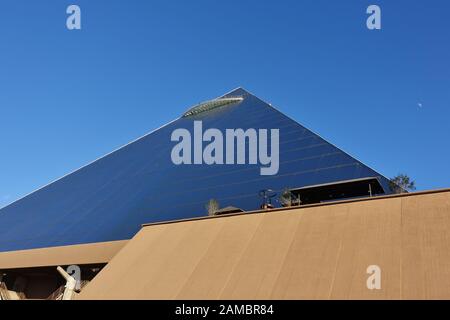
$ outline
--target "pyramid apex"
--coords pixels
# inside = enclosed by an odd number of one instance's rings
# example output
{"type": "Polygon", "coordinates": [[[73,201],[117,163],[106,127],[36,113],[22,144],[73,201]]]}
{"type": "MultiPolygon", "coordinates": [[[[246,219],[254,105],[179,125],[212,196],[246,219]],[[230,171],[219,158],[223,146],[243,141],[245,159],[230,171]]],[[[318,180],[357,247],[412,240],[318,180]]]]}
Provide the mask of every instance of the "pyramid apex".
{"type": "Polygon", "coordinates": [[[235,97],[238,96],[244,96],[252,94],[245,89],[246,88],[240,87],[236,87],[238,88],[234,89],[228,93],[227,93],[219,98],[235,97]]]}

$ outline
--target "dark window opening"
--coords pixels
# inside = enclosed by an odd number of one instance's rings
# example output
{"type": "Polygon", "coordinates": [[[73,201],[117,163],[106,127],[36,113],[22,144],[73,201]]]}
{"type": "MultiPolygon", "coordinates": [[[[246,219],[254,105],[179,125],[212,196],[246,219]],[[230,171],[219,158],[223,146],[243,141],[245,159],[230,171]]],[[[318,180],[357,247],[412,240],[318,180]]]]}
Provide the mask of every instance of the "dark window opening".
{"type": "Polygon", "coordinates": [[[291,190],[293,195],[300,199],[302,205],[313,204],[348,199],[369,197],[383,194],[385,193],[377,178],[368,178],[366,179],[361,179],[328,184],[313,186],[309,186],[291,190]]]}

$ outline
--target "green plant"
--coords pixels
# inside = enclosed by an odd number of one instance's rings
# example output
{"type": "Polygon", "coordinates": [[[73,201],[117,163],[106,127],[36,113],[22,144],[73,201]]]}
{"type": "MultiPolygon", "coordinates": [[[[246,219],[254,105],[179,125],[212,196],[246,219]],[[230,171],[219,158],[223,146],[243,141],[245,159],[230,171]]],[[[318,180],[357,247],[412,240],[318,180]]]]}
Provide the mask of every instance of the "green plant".
{"type": "Polygon", "coordinates": [[[210,199],[206,205],[206,209],[209,217],[210,216],[215,216],[217,211],[220,209],[220,206],[218,201],[214,199],[210,199]]]}
{"type": "Polygon", "coordinates": [[[416,190],[415,182],[407,175],[405,174],[399,174],[390,180],[390,187],[391,191],[398,194],[405,193],[416,190]]]}
{"type": "Polygon", "coordinates": [[[280,202],[283,207],[289,207],[293,205],[292,200],[292,194],[289,188],[284,188],[281,193],[279,199],[280,202]]]}

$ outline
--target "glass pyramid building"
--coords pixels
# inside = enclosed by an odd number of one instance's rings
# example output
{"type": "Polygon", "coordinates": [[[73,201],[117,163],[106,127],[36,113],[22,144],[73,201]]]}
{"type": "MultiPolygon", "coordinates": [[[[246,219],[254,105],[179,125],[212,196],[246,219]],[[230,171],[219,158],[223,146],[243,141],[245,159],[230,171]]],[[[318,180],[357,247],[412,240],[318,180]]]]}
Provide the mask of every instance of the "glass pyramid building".
{"type": "Polygon", "coordinates": [[[389,181],[384,177],[288,117],[268,104],[243,89],[239,88],[220,98],[188,110],[183,116],[155,131],[38,190],[0,210],[0,252],[130,239],[136,234],[142,224],[206,216],[205,204],[211,199],[217,199],[222,207],[237,207],[246,211],[259,209],[261,205],[260,190],[270,189],[279,193],[286,188],[295,191],[310,203],[375,194],[389,194],[389,181]],[[260,165],[176,165],[171,161],[171,151],[176,143],[171,141],[171,133],[178,128],[185,128],[192,132],[194,121],[202,121],[204,130],[211,128],[222,130],[230,128],[279,129],[279,172],[272,176],[261,176],[260,165]]]}

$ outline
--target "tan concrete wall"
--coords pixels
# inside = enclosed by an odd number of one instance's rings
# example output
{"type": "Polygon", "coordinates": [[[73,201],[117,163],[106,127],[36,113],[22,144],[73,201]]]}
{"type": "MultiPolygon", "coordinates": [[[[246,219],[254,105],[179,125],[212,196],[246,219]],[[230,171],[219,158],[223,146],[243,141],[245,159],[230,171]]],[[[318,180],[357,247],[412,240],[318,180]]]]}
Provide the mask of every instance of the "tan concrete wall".
{"type": "Polygon", "coordinates": [[[17,251],[0,253],[0,270],[23,268],[40,267],[79,264],[77,265],[90,264],[105,263],[109,262],[118,251],[123,248],[128,241],[115,241],[109,242],[68,246],[17,251]]]}
{"type": "Polygon", "coordinates": [[[284,211],[233,216],[148,226],[143,228],[82,292],[80,299],[450,299],[450,191],[435,193],[421,194],[345,203],[284,211]],[[365,272],[369,265],[379,265],[382,271],[382,290],[368,290],[366,284],[369,275],[365,272]]]}

